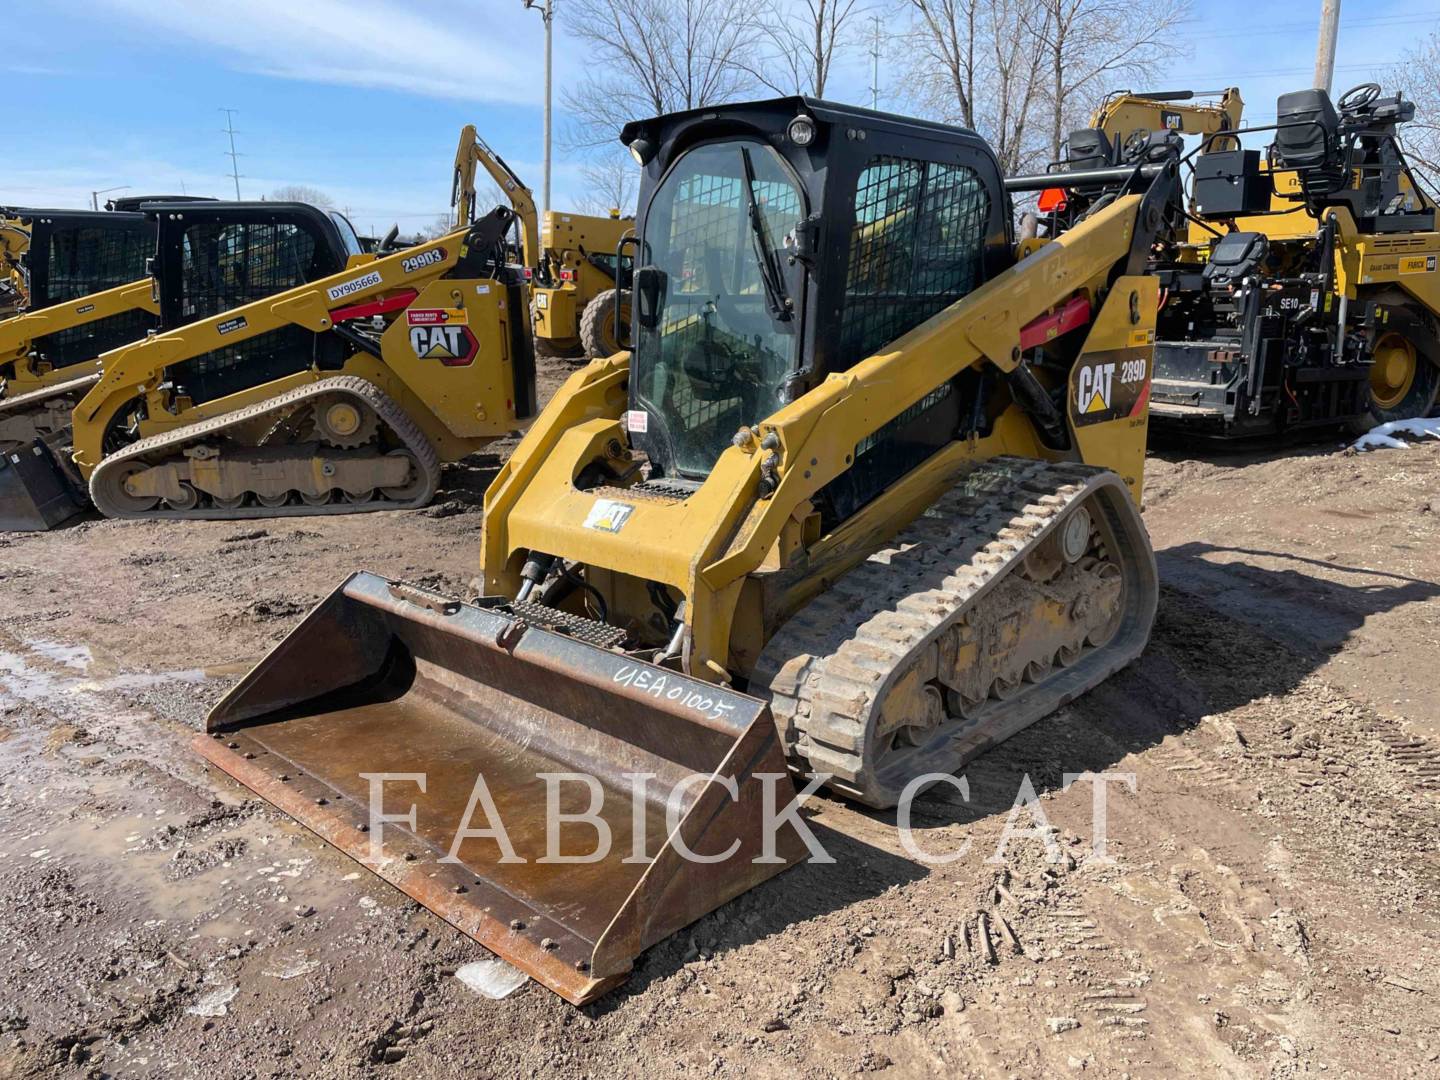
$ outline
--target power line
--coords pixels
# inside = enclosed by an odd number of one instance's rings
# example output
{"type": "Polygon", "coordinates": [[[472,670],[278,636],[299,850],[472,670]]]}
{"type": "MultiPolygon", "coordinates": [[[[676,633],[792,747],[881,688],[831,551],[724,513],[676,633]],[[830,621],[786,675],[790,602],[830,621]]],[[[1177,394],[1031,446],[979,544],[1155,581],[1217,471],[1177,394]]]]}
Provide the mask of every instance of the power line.
{"type": "Polygon", "coordinates": [[[223,130],[229,137],[229,149],[228,154],[232,162],[232,177],[234,184],[236,200],[241,200],[239,180],[242,176],[238,172],[238,159],[239,155],[236,150],[235,141],[236,132],[233,127],[233,115],[239,110],[228,108],[219,108],[227,117],[227,128],[223,130]]]}
{"type": "MultiPolygon", "coordinates": [[[[1440,27],[1440,14],[1420,15],[1377,16],[1367,18],[1343,19],[1340,25],[1341,31],[1398,28],[1411,25],[1432,24],[1440,27]]],[[[1247,38],[1265,35],[1292,34],[1313,30],[1313,23],[1281,23],[1238,30],[1201,31],[1206,40],[1234,38],[1247,38]]]]}

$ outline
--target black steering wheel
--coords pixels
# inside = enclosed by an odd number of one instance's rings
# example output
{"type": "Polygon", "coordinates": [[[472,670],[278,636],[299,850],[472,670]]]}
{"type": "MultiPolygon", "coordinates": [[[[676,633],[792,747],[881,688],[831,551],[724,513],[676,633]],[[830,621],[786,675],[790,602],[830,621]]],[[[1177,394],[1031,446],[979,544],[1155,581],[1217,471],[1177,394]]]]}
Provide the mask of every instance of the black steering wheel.
{"type": "Polygon", "coordinates": [[[1145,149],[1150,139],[1150,132],[1145,129],[1136,129],[1127,136],[1123,144],[1122,150],[1125,162],[1132,161],[1138,158],[1145,149]]]}
{"type": "Polygon", "coordinates": [[[1337,108],[1342,112],[1353,112],[1372,104],[1380,95],[1383,89],[1378,83],[1366,82],[1357,85],[1344,92],[1337,101],[1337,108]]]}

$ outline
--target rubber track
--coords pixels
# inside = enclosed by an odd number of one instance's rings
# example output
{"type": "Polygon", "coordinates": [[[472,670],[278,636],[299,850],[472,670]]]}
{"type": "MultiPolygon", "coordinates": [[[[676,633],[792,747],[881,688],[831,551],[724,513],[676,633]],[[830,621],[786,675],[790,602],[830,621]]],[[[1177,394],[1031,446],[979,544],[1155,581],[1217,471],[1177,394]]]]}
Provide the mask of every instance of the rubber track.
{"type": "Polygon", "coordinates": [[[145,438],[102,460],[90,477],[90,495],[98,510],[114,518],[227,520],[324,515],[417,508],[431,502],[441,477],[438,453],[407,413],[390,397],[365,379],[353,376],[334,376],[291,390],[276,397],[174,431],[145,438]],[[183,511],[161,507],[136,513],[105,504],[101,481],[107,473],[157,450],[179,449],[260,417],[311,398],[338,393],[350,394],[371,407],[383,425],[387,426],[399,439],[403,447],[412,452],[427,481],[418,497],[400,503],[380,498],[357,504],[339,502],[322,505],[290,504],[274,508],[253,504],[229,510],[212,506],[183,511]]]}
{"type": "Polygon", "coordinates": [[[0,398],[0,415],[22,410],[34,404],[41,404],[57,398],[72,395],[81,396],[100,381],[101,376],[98,372],[88,375],[68,380],[22,394],[0,398]]]}
{"type": "Polygon", "coordinates": [[[1114,472],[1083,465],[1001,456],[975,468],[911,525],[786,622],[763,650],[750,684],[750,692],[768,699],[794,767],[809,775],[827,774],[829,786],[873,806],[894,806],[896,785],[876,777],[867,742],[872,720],[895,676],[905,671],[917,653],[976,607],[993,585],[1022,563],[1028,552],[1065,518],[1070,508],[1109,488],[1104,514],[1120,549],[1111,554],[1123,563],[1134,596],[1127,600],[1127,617],[1113,641],[1099,649],[1087,647],[1079,659],[1006,701],[989,700],[983,716],[972,722],[947,721],[948,740],[924,752],[922,772],[948,773],[1092,687],[1139,654],[1149,636],[1156,600],[1154,561],[1139,515],[1114,472]]]}

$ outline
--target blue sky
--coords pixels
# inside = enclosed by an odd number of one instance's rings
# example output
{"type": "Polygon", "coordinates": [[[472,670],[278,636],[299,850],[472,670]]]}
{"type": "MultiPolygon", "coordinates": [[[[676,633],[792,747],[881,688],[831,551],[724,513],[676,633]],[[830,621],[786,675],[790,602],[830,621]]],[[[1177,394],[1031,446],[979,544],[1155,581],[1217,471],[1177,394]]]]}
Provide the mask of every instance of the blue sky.
{"type": "MultiPolygon", "coordinates": [[[[516,0],[3,0],[7,45],[0,67],[7,84],[6,163],[0,170],[0,204],[88,206],[91,190],[127,184],[133,193],[232,194],[221,106],[236,107],[243,195],[254,198],[290,183],[319,187],[348,209],[361,231],[424,226],[447,209],[454,142],[460,125],[471,121],[532,187],[540,188],[543,33],[540,18],[516,0]]],[[[1251,123],[1270,123],[1277,94],[1307,85],[1313,65],[1319,3],[1197,0],[1189,36],[1193,44],[1156,88],[1242,86],[1251,123]]],[[[1440,24],[1440,4],[1343,0],[1336,91],[1366,79],[1440,24]]],[[[840,70],[830,96],[869,103],[869,61],[857,54],[840,70]]],[[[564,33],[564,3],[559,0],[556,77],[573,82],[583,75],[583,53],[564,33]]],[[[555,205],[570,206],[584,189],[578,170],[557,154],[555,205]]],[[[882,90],[882,108],[895,101],[882,90]]]]}

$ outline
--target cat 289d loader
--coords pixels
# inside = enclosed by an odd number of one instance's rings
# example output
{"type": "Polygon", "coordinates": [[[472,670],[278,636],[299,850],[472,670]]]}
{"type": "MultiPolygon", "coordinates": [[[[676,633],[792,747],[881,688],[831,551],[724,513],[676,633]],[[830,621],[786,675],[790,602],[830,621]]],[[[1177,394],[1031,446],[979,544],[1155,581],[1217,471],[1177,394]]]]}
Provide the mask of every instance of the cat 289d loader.
{"type": "Polygon", "coordinates": [[[1009,191],[1041,189],[1047,177],[1004,180],[990,147],[969,131],[801,97],[659,117],[627,126],[622,137],[642,167],[633,347],[577,371],[549,403],[487,491],[481,549],[484,595],[470,601],[360,572],[342,584],[216,706],[197,745],[209,759],[571,1002],[586,1002],[620,981],[641,951],[799,859],[809,841],[794,825],[790,771],[871,806],[890,807],[1098,683],[1142,652],[1157,604],[1156,567],[1139,513],[1157,284],[1143,273],[1152,245],[1174,227],[1178,190],[1173,161],[1125,171],[1127,190],[1090,218],[1017,262],[1009,191]]]}

